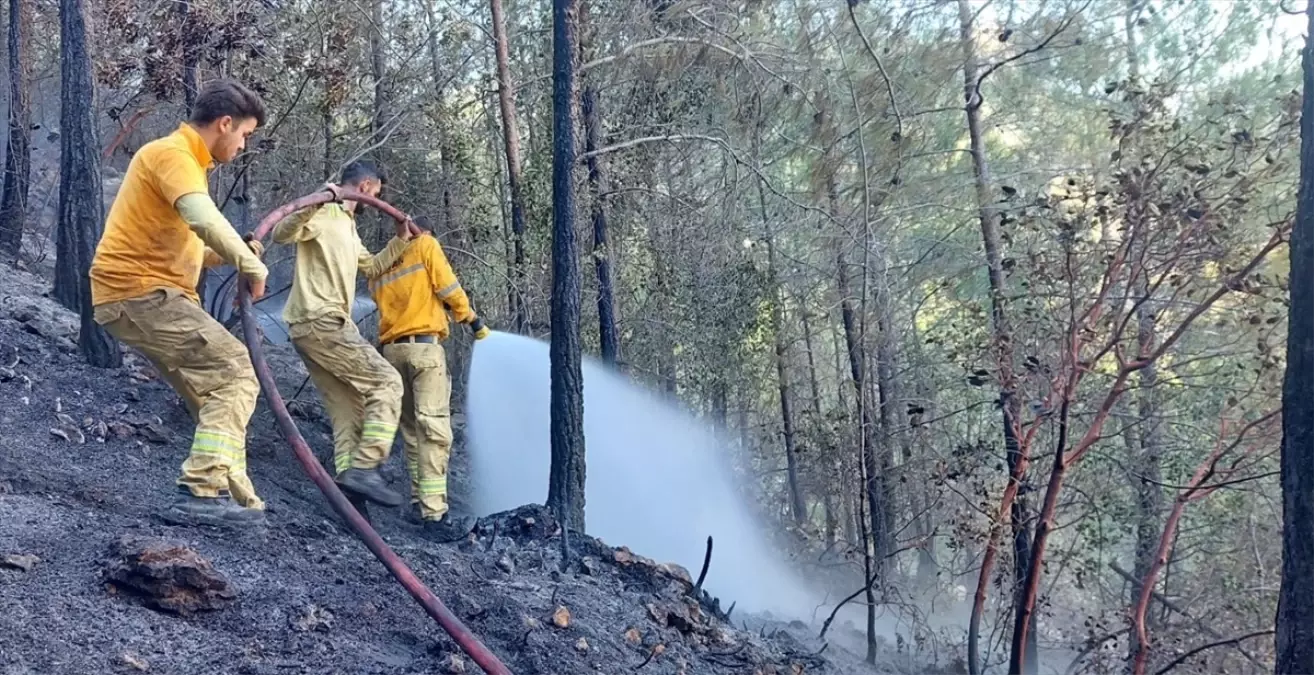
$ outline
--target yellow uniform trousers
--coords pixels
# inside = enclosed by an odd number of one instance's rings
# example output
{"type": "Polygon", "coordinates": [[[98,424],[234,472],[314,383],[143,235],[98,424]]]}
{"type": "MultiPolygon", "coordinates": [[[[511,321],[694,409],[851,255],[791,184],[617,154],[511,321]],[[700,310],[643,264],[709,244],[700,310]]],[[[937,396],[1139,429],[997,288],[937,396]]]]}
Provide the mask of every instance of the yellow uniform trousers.
{"type": "Polygon", "coordinates": [[[260,389],[246,346],[180,291],[159,289],[139,297],[95,306],[94,319],[116,338],[144,355],[184,400],[196,424],[192,445],[178,481],[196,497],[213,497],[226,490],[238,504],[248,508],[264,509],[247,474],[245,444],[246,428],[254,410],[260,389]]]}
{"type": "Polygon", "coordinates": [[[448,373],[444,349],[440,344],[399,342],[383,346],[383,355],[396,369],[401,376],[405,392],[400,420],[412,490],[412,503],[419,503],[421,517],[426,520],[439,520],[448,511],[447,492],[447,472],[453,438],[450,415],[451,380],[448,373]]]}
{"type": "Polygon", "coordinates": [[[334,468],[338,475],[349,468],[374,469],[388,458],[396,434],[403,393],[402,382],[397,372],[361,334],[351,320],[339,314],[331,314],[309,321],[291,324],[289,334],[328,410],[334,433],[334,468]]]}

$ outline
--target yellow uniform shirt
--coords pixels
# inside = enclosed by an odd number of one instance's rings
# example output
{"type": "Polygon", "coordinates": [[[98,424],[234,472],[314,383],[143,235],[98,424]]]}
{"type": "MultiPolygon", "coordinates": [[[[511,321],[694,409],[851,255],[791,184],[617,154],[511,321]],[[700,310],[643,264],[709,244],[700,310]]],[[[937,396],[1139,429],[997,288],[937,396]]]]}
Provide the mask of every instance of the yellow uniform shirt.
{"type": "Polygon", "coordinates": [[[448,321],[445,310],[450,310],[458,323],[467,323],[474,320],[475,314],[439,243],[431,236],[425,235],[416,239],[397,263],[385,274],[370,282],[371,295],[379,309],[379,324],[380,342],[385,344],[399,338],[415,335],[434,335],[445,338],[448,333],[448,321]]]}
{"type": "Polygon", "coordinates": [[[146,144],[134,155],[111,207],[89,273],[94,306],[139,297],[157,289],[177,289],[194,301],[199,300],[195,289],[203,266],[221,264],[225,259],[236,264],[244,274],[264,279],[267,270],[223,217],[189,225],[174,205],[184,196],[198,194],[208,200],[207,169],[213,160],[205,142],[193,128],[184,123],[176,132],[146,144]]]}
{"type": "Polygon", "coordinates": [[[296,244],[296,261],[291,294],[283,312],[283,319],[289,324],[308,322],[329,315],[351,317],[358,271],[368,278],[374,278],[386,271],[406,249],[410,242],[394,237],[379,255],[371,255],[359,238],[354,216],[339,203],[328,203],[319,207],[304,209],[287,217],[276,225],[273,236],[276,243],[296,244]]]}

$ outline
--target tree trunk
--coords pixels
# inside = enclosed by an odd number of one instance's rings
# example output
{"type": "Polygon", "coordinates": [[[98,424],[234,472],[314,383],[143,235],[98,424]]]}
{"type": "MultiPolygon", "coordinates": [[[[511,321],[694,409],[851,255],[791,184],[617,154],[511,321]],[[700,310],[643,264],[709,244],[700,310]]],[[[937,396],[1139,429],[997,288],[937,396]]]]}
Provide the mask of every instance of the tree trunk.
{"type": "MultiPolygon", "coordinates": [[[[1157,364],[1151,363],[1139,372],[1137,393],[1139,432],[1133,440],[1132,471],[1132,486],[1137,498],[1136,542],[1133,575],[1137,581],[1130,590],[1133,604],[1143,595],[1139,581],[1150,578],[1160,544],[1161,529],[1160,525],[1165,499],[1162,484],[1162,444],[1156,387],[1157,381],[1157,364]]],[[[1156,341],[1156,325],[1144,257],[1149,244],[1143,244],[1136,259],[1142,268],[1135,280],[1138,355],[1144,356],[1154,349],[1156,341]]],[[[1127,0],[1124,22],[1129,78],[1133,85],[1127,89],[1135,93],[1140,79],[1140,56],[1136,38],[1135,25],[1143,0],[1127,0]]],[[[1128,203],[1126,220],[1135,240],[1148,242],[1142,210],[1136,202],[1128,203]]],[[[1129,663],[1144,663],[1138,658],[1141,643],[1132,639],[1129,646],[1129,663]]],[[[1143,622],[1153,624],[1149,616],[1142,614],[1143,622]]],[[[1132,148],[1131,156],[1139,156],[1139,152],[1132,148]]]]}
{"type": "Polygon", "coordinates": [[[191,21],[191,0],[180,0],[174,8],[180,18],[183,40],[183,75],[182,82],[183,86],[184,106],[189,114],[194,105],[198,92],[198,68],[200,57],[206,37],[203,26],[199,22],[191,21]]]}
{"type": "MultiPolygon", "coordinates": [[[[378,143],[383,140],[387,117],[388,95],[386,83],[386,63],[384,43],[384,0],[372,0],[371,5],[370,24],[370,42],[371,70],[373,85],[373,101],[372,122],[373,142],[378,143]]],[[[382,144],[377,152],[381,153],[386,144],[382,144]]]]}
{"type": "MultiPolygon", "coordinates": [[[[510,293],[515,330],[520,333],[527,333],[529,323],[523,295],[526,291],[526,277],[524,240],[526,228],[526,220],[521,182],[520,140],[515,109],[515,91],[511,76],[509,62],[509,42],[501,0],[490,0],[495,45],[499,95],[511,205],[511,220],[514,248],[514,257],[512,281],[513,289],[510,293]]],[[[575,153],[573,147],[570,151],[572,158],[575,153]]],[[[554,200],[554,219],[557,206],[554,200]]]]}
{"type": "Polygon", "coordinates": [[[121,354],[117,344],[94,320],[89,277],[89,268],[103,228],[104,210],[100,172],[100,147],[88,36],[82,0],[60,0],[61,66],[61,160],[58,202],[58,248],[56,294],[66,306],[79,312],[81,321],[79,344],[83,354],[91,365],[99,367],[118,367],[121,363],[121,354]]]}
{"type": "MultiPolygon", "coordinates": [[[[1017,437],[1020,404],[1015,395],[1014,354],[1004,301],[1005,287],[998,211],[993,207],[992,186],[986,155],[980,108],[978,63],[975,46],[974,14],[968,0],[958,0],[960,24],[960,42],[963,54],[964,102],[974,172],[979,221],[984,245],[990,291],[993,340],[998,365],[1003,433],[1012,499],[1008,506],[1013,534],[1015,570],[1014,605],[1017,612],[1022,582],[1026,579],[1032,537],[1026,496],[1019,486],[1025,481],[1028,459],[1017,437]]],[[[981,674],[979,656],[979,624],[984,602],[983,588],[978,588],[968,636],[968,665],[971,675],[981,674]]],[[[992,529],[979,583],[988,584],[998,542],[992,529]]],[[[1031,639],[1027,640],[1027,674],[1034,673],[1036,666],[1035,622],[1030,622],[1031,639]]]]}
{"type": "Polygon", "coordinates": [[[1296,220],[1290,243],[1290,304],[1287,346],[1287,366],[1283,389],[1283,436],[1280,465],[1283,494],[1283,566],[1276,622],[1276,674],[1314,673],[1314,3],[1307,4],[1308,24],[1305,47],[1302,54],[1303,92],[1301,123],[1301,165],[1296,220]]]}
{"type": "Polygon", "coordinates": [[[774,338],[774,351],[787,471],[787,482],[790,498],[791,514],[796,526],[803,527],[806,519],[805,499],[800,488],[795,429],[791,397],[791,387],[786,367],[787,349],[784,333],[784,305],[786,296],[779,277],[776,258],[774,238],[766,206],[765,192],[760,180],[757,187],[768,258],[768,276],[775,289],[771,314],[774,338]]]}
{"type": "Polygon", "coordinates": [[[578,533],[585,532],[585,445],[583,433],[583,408],[580,331],[580,284],[574,226],[573,168],[576,162],[573,107],[574,85],[574,28],[575,0],[553,0],[553,273],[550,359],[551,381],[551,461],[548,505],[569,530],[578,533]]]}
{"type": "Polygon", "coordinates": [[[8,145],[3,183],[3,198],[0,202],[0,252],[17,256],[21,250],[30,180],[30,157],[31,121],[29,99],[29,52],[27,45],[32,29],[32,0],[9,0],[8,53],[10,93],[10,106],[8,126],[8,145]]]}

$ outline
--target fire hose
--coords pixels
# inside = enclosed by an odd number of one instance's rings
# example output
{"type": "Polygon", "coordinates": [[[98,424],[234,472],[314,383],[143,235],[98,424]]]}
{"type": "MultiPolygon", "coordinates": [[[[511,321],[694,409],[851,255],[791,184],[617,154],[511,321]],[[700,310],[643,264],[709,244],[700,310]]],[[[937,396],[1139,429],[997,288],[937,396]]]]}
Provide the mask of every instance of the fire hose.
{"type": "MultiPolygon", "coordinates": [[[[482,670],[490,675],[512,675],[511,671],[476,637],[414,573],[388,545],[344,495],[316,458],[291,417],[264,357],[248,283],[243,278],[239,283],[238,297],[240,302],[243,333],[257,376],[284,438],[288,441],[303,469],[324,495],[333,509],[346,520],[355,534],[423,608],[482,670]]],[[[335,198],[327,190],[301,197],[272,211],[259,223],[253,234],[253,239],[262,240],[281,219],[296,211],[331,201],[335,198]]],[[[340,198],[373,206],[399,222],[407,220],[406,214],[379,199],[344,187],[340,198]]]]}

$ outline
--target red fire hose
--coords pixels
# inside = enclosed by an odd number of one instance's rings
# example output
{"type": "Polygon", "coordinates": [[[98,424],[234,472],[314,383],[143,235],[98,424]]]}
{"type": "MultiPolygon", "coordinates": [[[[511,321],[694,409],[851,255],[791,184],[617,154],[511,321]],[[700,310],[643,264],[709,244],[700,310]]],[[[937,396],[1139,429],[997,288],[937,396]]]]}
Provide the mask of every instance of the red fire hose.
{"type": "MultiPolygon", "coordinates": [[[[354,507],[319,463],[294,423],[280,394],[264,356],[252,307],[252,301],[246,279],[241,279],[238,293],[244,337],[258,378],[285,438],[290,444],[303,469],[326,497],[333,509],[347,521],[355,533],[398,581],[471,658],[488,675],[512,675],[511,671],[427,588],[354,507]]],[[[259,224],[253,234],[255,239],[263,239],[280,219],[298,210],[332,201],[333,197],[328,191],[323,191],[299,198],[269,213],[259,224]]],[[[399,221],[406,220],[406,215],[385,202],[374,197],[343,188],[342,199],[369,204],[399,221]]]]}

